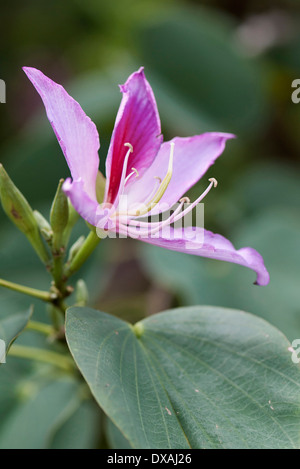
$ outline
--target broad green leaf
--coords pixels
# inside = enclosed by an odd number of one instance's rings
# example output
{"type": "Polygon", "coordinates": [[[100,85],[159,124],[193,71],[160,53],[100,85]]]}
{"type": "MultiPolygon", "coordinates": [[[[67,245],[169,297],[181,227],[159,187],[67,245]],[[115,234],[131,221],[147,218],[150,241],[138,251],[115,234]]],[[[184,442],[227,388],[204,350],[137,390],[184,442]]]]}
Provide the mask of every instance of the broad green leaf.
{"type": "Polygon", "coordinates": [[[300,400],[300,370],[291,360],[290,344],[278,330],[263,320],[241,311],[212,307],[195,307],[172,310],[149,317],[134,326],[108,314],[87,308],[74,307],[68,310],[66,328],[68,344],[78,366],[99,404],[134,448],[299,448],[300,400]]]}
{"type": "Polygon", "coordinates": [[[169,251],[158,247],[148,246],[144,243],[139,244],[143,268],[153,281],[164,287],[177,296],[180,305],[211,304],[233,308],[239,308],[261,316],[282,331],[291,341],[300,337],[300,305],[299,272],[300,256],[299,241],[300,225],[299,210],[284,207],[273,209],[263,210],[259,213],[233,224],[229,238],[237,248],[248,246],[255,248],[263,257],[270,274],[270,284],[265,287],[259,287],[253,284],[256,275],[249,269],[234,264],[206,259],[195,256],[169,251]]]}
{"type": "MultiPolygon", "coordinates": [[[[44,449],[49,447],[53,437],[53,432],[58,429],[60,424],[66,420],[72,414],[72,410],[79,407],[80,401],[79,386],[77,382],[70,378],[63,378],[50,374],[52,381],[46,380],[44,372],[40,372],[40,376],[36,376],[32,373],[19,379],[15,378],[11,384],[9,391],[13,400],[13,405],[10,405],[10,410],[0,422],[0,449],[44,449]]],[[[6,388],[0,385],[1,392],[7,392],[6,388]]],[[[8,369],[6,381],[10,378],[8,369]]],[[[10,364],[6,364],[5,372],[10,364]]],[[[48,368],[48,375],[50,371],[48,368]]]]}
{"type": "Polygon", "coordinates": [[[82,402],[78,402],[78,404],[74,409],[74,411],[57,430],[54,435],[50,447],[53,449],[92,449],[97,447],[97,439],[99,438],[100,430],[100,413],[94,401],[88,400],[82,402]]]}
{"type": "MultiPolygon", "coordinates": [[[[87,399],[87,392],[83,390],[82,383],[68,377],[64,377],[55,367],[24,359],[14,358],[9,355],[6,363],[1,367],[0,374],[0,448],[23,448],[27,449],[34,448],[94,448],[100,433],[97,408],[94,403],[87,399]],[[78,421],[86,428],[83,433],[78,421]]],[[[43,336],[32,332],[26,332],[19,340],[23,343],[33,346],[54,348],[54,344],[49,344],[43,336]]],[[[17,315],[10,313],[5,316],[6,320],[15,319],[15,326],[19,317],[20,323],[24,322],[25,313],[17,315]]],[[[7,322],[0,319],[0,327],[4,322],[7,331],[7,322]]],[[[61,347],[57,346],[58,352],[61,347]]]]}
{"type": "Polygon", "coordinates": [[[5,357],[1,354],[8,351],[11,344],[18,336],[23,330],[26,326],[32,314],[32,310],[31,308],[26,311],[27,312],[11,314],[6,314],[0,313],[0,338],[5,344],[5,352],[0,346],[0,365],[5,357]]]}
{"type": "Polygon", "coordinates": [[[128,441],[117,427],[113,423],[110,419],[106,419],[106,433],[110,448],[115,449],[132,449],[132,447],[129,443],[128,441]]]}

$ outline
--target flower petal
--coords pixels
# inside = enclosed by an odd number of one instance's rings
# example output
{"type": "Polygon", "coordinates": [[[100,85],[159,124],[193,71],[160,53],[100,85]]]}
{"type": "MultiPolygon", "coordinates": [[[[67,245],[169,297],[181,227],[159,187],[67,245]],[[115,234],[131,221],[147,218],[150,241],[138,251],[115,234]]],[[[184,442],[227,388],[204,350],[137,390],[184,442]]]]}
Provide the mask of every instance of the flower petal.
{"type": "Polygon", "coordinates": [[[79,178],[75,181],[73,181],[69,178],[63,183],[63,190],[70,200],[73,206],[80,216],[85,220],[92,225],[96,227],[100,219],[106,215],[106,212],[103,211],[100,204],[96,200],[91,198],[87,193],[84,186],[83,180],[79,178]]]}
{"type": "MultiPolygon", "coordinates": [[[[170,141],[175,143],[174,152],[173,174],[170,182],[161,200],[164,210],[171,207],[205,174],[208,169],[223,152],[227,140],[236,137],[232,134],[211,132],[196,136],[183,138],[177,137],[170,141]]],[[[151,193],[157,182],[155,178],[163,179],[167,172],[169,162],[170,150],[170,142],[165,142],[162,145],[152,165],[141,178],[136,178],[130,187],[126,187],[125,193],[127,197],[127,202],[129,206],[136,206],[137,203],[143,203],[151,193]]],[[[159,205],[152,211],[152,214],[161,212],[159,205]]]]}
{"type": "Polygon", "coordinates": [[[172,250],[200,256],[229,262],[239,264],[255,271],[257,275],[256,284],[261,285],[267,285],[269,282],[269,274],[264,264],[262,256],[253,248],[247,247],[236,250],[230,241],[222,236],[200,228],[191,227],[174,229],[168,226],[167,229],[163,229],[159,236],[144,238],[137,238],[148,243],[172,250]]]}
{"type": "MultiPolygon", "coordinates": [[[[118,192],[122,171],[125,156],[128,150],[123,144],[130,143],[133,148],[133,152],[130,157],[126,177],[131,171],[133,166],[141,176],[152,163],[160,147],[162,141],[160,121],[154,96],[151,88],[144,74],[143,67],[140,70],[132,74],[128,79],[125,84],[120,86],[123,97],[117,116],[106,162],[106,176],[108,182],[106,192],[106,202],[113,203],[118,192]]],[[[131,184],[131,180],[128,180],[127,186],[131,184]]]]}
{"type": "Polygon", "coordinates": [[[71,97],[67,93],[62,86],[54,82],[37,69],[26,67],[22,68],[40,95],[45,106],[48,118],[52,126],[65,157],[71,172],[73,180],[82,179],[86,193],[93,199],[96,200],[96,195],[95,191],[99,160],[98,151],[100,146],[98,133],[95,124],[86,115],[78,103],[71,97]]]}

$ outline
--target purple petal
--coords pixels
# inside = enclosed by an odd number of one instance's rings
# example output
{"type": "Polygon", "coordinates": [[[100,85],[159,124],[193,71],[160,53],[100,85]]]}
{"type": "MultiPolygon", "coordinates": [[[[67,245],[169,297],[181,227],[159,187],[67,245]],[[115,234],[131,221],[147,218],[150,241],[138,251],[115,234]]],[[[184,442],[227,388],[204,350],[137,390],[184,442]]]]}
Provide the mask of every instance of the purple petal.
{"type": "Polygon", "coordinates": [[[96,227],[100,219],[106,215],[106,212],[101,209],[101,205],[94,199],[90,198],[85,190],[83,180],[79,179],[72,182],[70,178],[65,181],[63,185],[63,189],[65,193],[69,198],[73,206],[82,218],[92,225],[96,227]]]}
{"type": "Polygon", "coordinates": [[[76,211],[79,213],[82,218],[94,226],[96,226],[96,215],[98,206],[98,202],[90,198],[84,189],[83,180],[79,179],[73,182],[72,182],[70,178],[64,182],[63,187],[65,194],[69,197],[72,204],[76,211]]]}
{"type": "Polygon", "coordinates": [[[67,93],[62,86],[57,84],[47,77],[41,72],[35,68],[24,67],[23,69],[26,74],[40,95],[45,106],[48,118],[52,126],[67,162],[74,180],[82,179],[85,191],[92,199],[96,200],[96,195],[95,191],[99,160],[98,151],[100,146],[98,133],[95,125],[86,115],[78,103],[71,97],[67,93]]]}
{"type": "MultiPolygon", "coordinates": [[[[106,162],[107,191],[106,196],[106,202],[113,203],[117,194],[120,182],[124,160],[128,148],[124,147],[124,143],[130,143],[133,147],[133,152],[129,159],[127,175],[131,172],[133,166],[141,176],[152,163],[160,147],[162,141],[160,121],[154,96],[151,88],[145,77],[143,69],[142,68],[130,76],[125,84],[120,86],[123,97],[116,119],[115,125],[106,162]]],[[[129,180],[127,185],[131,185],[131,180],[129,180]]]]}
{"type": "Polygon", "coordinates": [[[264,264],[262,256],[254,249],[247,247],[236,250],[230,241],[218,234],[198,228],[191,227],[174,229],[169,227],[157,237],[139,238],[139,239],[148,243],[172,250],[200,256],[229,262],[239,264],[255,271],[257,275],[256,284],[261,285],[267,285],[269,282],[269,274],[264,264]]]}
{"type": "MultiPolygon", "coordinates": [[[[223,152],[227,140],[235,137],[234,135],[226,133],[218,133],[212,132],[196,136],[183,138],[177,137],[171,141],[175,143],[174,154],[173,172],[171,180],[161,200],[164,207],[171,207],[205,174],[208,169],[223,152]]],[[[157,182],[155,178],[163,179],[167,172],[170,153],[170,142],[165,142],[162,145],[153,163],[143,177],[134,179],[130,187],[126,187],[126,193],[129,206],[139,203],[143,203],[151,193],[157,182]]],[[[151,213],[157,213],[161,211],[159,207],[151,213]]]]}

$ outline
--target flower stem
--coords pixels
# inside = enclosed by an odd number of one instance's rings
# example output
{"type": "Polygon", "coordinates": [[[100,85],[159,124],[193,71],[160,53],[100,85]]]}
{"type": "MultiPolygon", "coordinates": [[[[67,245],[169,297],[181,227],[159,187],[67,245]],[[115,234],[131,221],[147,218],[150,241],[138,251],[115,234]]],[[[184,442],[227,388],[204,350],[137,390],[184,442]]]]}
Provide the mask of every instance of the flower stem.
{"type": "Polygon", "coordinates": [[[97,246],[101,240],[94,231],[90,231],[90,232],[86,239],[77,253],[72,260],[70,264],[66,269],[66,276],[69,277],[80,269],[80,268],[86,261],[92,253],[97,246]]]}
{"type": "Polygon", "coordinates": [[[14,343],[11,347],[8,354],[15,357],[33,360],[54,365],[63,370],[69,372],[74,370],[74,363],[71,358],[58,353],[43,349],[33,347],[29,347],[21,345],[15,345],[14,343]]]}
{"type": "Polygon", "coordinates": [[[0,280],[0,286],[22,293],[27,295],[32,296],[46,302],[51,302],[52,300],[51,296],[49,292],[31,288],[1,279],[0,280]]]}
{"type": "Polygon", "coordinates": [[[47,336],[50,336],[55,334],[56,333],[55,329],[51,325],[35,321],[29,321],[26,327],[26,330],[30,330],[38,332],[47,336]]]}
{"type": "Polygon", "coordinates": [[[67,225],[63,233],[63,245],[67,247],[71,234],[73,228],[79,219],[80,217],[78,213],[76,212],[69,199],[68,198],[69,210],[69,217],[67,225]]]}
{"type": "Polygon", "coordinates": [[[53,265],[52,274],[55,284],[56,287],[63,293],[64,284],[63,277],[63,266],[64,248],[62,247],[59,252],[54,252],[53,255],[53,265]]]}

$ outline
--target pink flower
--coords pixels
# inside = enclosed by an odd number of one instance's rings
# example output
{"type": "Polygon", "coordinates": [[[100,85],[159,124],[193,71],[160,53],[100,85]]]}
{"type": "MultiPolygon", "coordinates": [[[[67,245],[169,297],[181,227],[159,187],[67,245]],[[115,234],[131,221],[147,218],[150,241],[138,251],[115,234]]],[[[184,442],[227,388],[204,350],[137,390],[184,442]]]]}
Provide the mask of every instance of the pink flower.
{"type": "Polygon", "coordinates": [[[123,97],[116,119],[106,162],[106,184],[104,200],[100,205],[96,197],[96,182],[99,164],[98,150],[100,146],[98,133],[95,125],[86,115],[80,106],[63,88],[34,68],[25,67],[24,70],[43,100],[49,120],[54,130],[71,172],[72,178],[65,181],[64,190],[77,212],[88,222],[98,228],[98,232],[118,232],[164,248],[230,262],[242,265],[254,270],[257,275],[256,284],[267,285],[270,278],[259,253],[253,249],[248,247],[236,250],[230,242],[222,236],[205,230],[201,227],[171,228],[170,225],[183,217],[202,200],[216,182],[212,178],[207,189],[196,201],[185,208],[186,198],[180,199],[205,173],[223,151],[227,140],[235,136],[231,134],[213,132],[186,138],[175,137],[171,142],[163,142],[159,117],[153,92],[144,74],[143,68],[132,74],[124,85],[120,86],[123,97]],[[164,222],[148,222],[148,215],[170,210],[179,200],[179,206],[164,222]]]}

